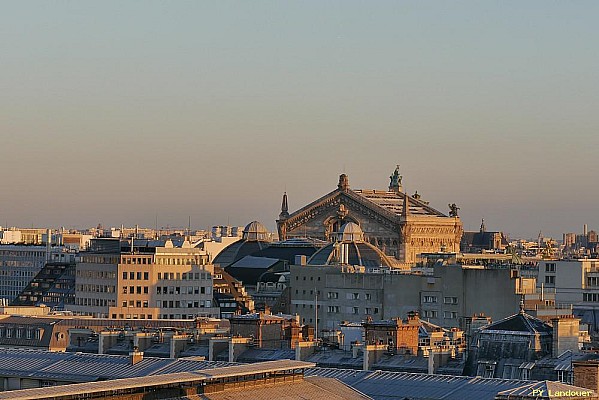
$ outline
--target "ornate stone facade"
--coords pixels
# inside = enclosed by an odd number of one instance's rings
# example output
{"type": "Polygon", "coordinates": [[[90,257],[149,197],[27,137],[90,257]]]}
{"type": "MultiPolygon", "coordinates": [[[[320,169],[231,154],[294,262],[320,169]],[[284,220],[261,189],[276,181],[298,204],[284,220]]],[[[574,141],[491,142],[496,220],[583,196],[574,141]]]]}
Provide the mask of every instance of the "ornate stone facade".
{"type": "Polygon", "coordinates": [[[376,246],[386,254],[395,257],[400,264],[415,263],[418,254],[438,251],[459,252],[463,228],[455,206],[451,210],[455,216],[448,216],[432,208],[416,194],[411,197],[402,191],[401,178],[397,168],[391,178],[389,190],[350,190],[348,177],[344,174],[340,175],[338,188],[293,213],[288,212],[287,194],[284,194],[281,212],[277,224],[280,241],[295,237],[311,237],[329,241],[333,241],[343,222],[353,222],[359,225],[365,236],[365,240],[376,246]]]}

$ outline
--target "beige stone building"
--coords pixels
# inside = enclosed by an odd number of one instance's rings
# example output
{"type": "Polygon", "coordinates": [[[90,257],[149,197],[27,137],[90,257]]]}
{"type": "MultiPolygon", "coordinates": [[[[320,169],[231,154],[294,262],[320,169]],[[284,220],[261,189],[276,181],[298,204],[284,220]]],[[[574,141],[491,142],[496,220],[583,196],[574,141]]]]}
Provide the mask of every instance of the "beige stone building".
{"type": "Polygon", "coordinates": [[[75,305],[68,308],[78,314],[104,318],[125,319],[192,319],[196,317],[219,317],[219,309],[213,305],[213,268],[206,253],[200,249],[193,247],[186,240],[176,246],[170,239],[164,242],[143,240],[136,240],[132,250],[127,248],[121,249],[122,242],[118,239],[97,239],[92,242],[92,249],[81,256],[76,268],[76,294],[75,305]]]}
{"type": "Polygon", "coordinates": [[[342,174],[336,189],[307,205],[292,213],[288,213],[288,199],[285,193],[277,225],[280,240],[296,237],[313,237],[331,242],[344,222],[353,222],[359,225],[365,236],[366,241],[376,246],[386,254],[395,258],[398,265],[415,263],[420,253],[444,251],[451,252],[459,252],[463,228],[458,213],[459,208],[454,204],[449,204],[450,210],[449,216],[433,208],[416,193],[412,195],[405,194],[402,185],[402,178],[397,167],[391,176],[388,190],[365,190],[351,189],[347,175],[342,174]]]}

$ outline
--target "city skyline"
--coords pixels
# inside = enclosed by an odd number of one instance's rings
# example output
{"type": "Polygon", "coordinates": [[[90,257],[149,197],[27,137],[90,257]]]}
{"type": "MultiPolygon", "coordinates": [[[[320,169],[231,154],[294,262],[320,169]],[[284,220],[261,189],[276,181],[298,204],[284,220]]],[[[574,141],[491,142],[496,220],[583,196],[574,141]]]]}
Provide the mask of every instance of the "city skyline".
{"type": "Polygon", "coordinates": [[[335,188],[339,174],[347,172],[352,189],[387,189],[389,176],[398,163],[407,194],[417,190],[432,206],[447,214],[447,203],[457,203],[465,230],[477,230],[483,217],[489,230],[502,230],[512,237],[535,238],[538,232],[561,239],[561,233],[599,228],[594,199],[599,193],[593,181],[599,170],[591,155],[599,143],[597,106],[599,102],[598,56],[594,50],[596,3],[504,2],[500,3],[342,2],[321,3],[217,2],[185,2],[169,3],[132,1],[92,3],[5,2],[0,20],[0,45],[3,50],[0,107],[2,187],[0,225],[74,227],[136,225],[187,226],[189,216],[195,229],[227,224],[243,226],[256,219],[274,231],[283,192],[288,192],[291,212],[335,188]]]}

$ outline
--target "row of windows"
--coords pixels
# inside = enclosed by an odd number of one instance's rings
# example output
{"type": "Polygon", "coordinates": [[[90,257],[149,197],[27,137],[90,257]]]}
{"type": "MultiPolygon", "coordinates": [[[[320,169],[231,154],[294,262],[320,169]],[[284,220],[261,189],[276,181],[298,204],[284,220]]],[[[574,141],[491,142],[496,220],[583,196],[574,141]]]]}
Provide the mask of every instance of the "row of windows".
{"type": "Polygon", "coordinates": [[[92,298],[79,297],[75,298],[75,305],[86,306],[107,307],[111,307],[116,306],[116,300],[112,299],[96,298],[92,298]]]}
{"type": "MultiPolygon", "coordinates": [[[[118,314],[118,318],[121,319],[153,319],[152,315],[150,314],[118,314]]],[[[112,314],[112,319],[117,319],[117,314],[112,314]]]]}
{"type": "Polygon", "coordinates": [[[14,257],[36,257],[45,258],[46,253],[43,251],[25,251],[5,250],[0,250],[0,257],[5,257],[9,256],[14,257]]]}
{"type": "Polygon", "coordinates": [[[149,265],[153,264],[153,261],[152,256],[140,257],[123,256],[122,258],[121,256],[121,264],[136,264],[149,265]]]}
{"type": "Polygon", "coordinates": [[[94,279],[116,279],[116,272],[114,271],[89,270],[84,270],[78,269],[76,271],[76,277],[94,279]]]}
{"type": "Polygon", "coordinates": [[[160,300],[156,302],[156,307],[161,308],[199,308],[212,307],[212,300],[188,301],[171,301],[173,300],[165,301],[160,301],[160,300]]]}
{"type": "Polygon", "coordinates": [[[144,272],[138,271],[136,272],[132,271],[126,272],[128,271],[123,271],[122,274],[122,279],[125,280],[143,280],[149,280],[149,272],[144,272]]]}
{"type": "Polygon", "coordinates": [[[21,339],[19,338],[31,339],[35,338],[36,340],[40,340],[42,332],[42,329],[36,329],[20,327],[0,327],[0,338],[13,338],[21,339]]]}
{"type": "Polygon", "coordinates": [[[587,277],[587,286],[599,286],[599,277],[587,277]]]}
{"type": "Polygon", "coordinates": [[[82,284],[77,284],[76,287],[76,291],[79,292],[85,292],[106,293],[115,293],[115,286],[113,285],[102,285],[82,284]]]}
{"type": "Polygon", "coordinates": [[[160,287],[159,285],[156,289],[156,295],[164,295],[171,294],[169,295],[192,294],[212,294],[212,287],[196,286],[166,286],[160,287]]]}
{"type": "MultiPolygon", "coordinates": [[[[370,307],[366,307],[368,308],[364,308],[364,314],[369,315],[373,315],[379,314],[379,308],[377,307],[372,308],[370,307]]],[[[360,314],[360,308],[358,307],[346,307],[346,313],[348,314],[352,314],[356,315],[360,314]]],[[[327,312],[330,313],[340,313],[340,306],[328,306],[327,308],[327,312]]]]}
{"type": "Polygon", "coordinates": [[[144,295],[149,293],[149,287],[147,286],[132,286],[126,287],[128,286],[123,286],[122,289],[122,293],[125,294],[142,294],[142,290],[144,295]]]}
{"type": "MultiPolygon", "coordinates": [[[[309,290],[309,294],[312,295],[314,295],[314,291],[313,290],[309,290]]],[[[307,294],[307,290],[302,290],[302,294],[305,295],[307,294]]],[[[295,292],[296,295],[299,294],[299,290],[296,289],[295,292]]],[[[320,295],[320,291],[317,291],[317,295],[321,296],[320,295]]]]}
{"type": "Polygon", "coordinates": [[[15,267],[19,268],[28,267],[32,267],[37,266],[41,268],[44,264],[44,261],[39,261],[34,263],[33,261],[13,260],[0,260],[0,267],[4,266],[5,267],[15,267]]]}
{"type": "Polygon", "coordinates": [[[204,265],[208,263],[208,256],[197,256],[193,258],[182,259],[184,258],[156,258],[156,265],[204,265]]]}
{"type": "Polygon", "coordinates": [[[588,302],[599,302],[599,293],[583,293],[583,301],[588,302]]]}
{"type": "Polygon", "coordinates": [[[104,264],[116,264],[120,261],[118,256],[98,255],[84,255],[81,259],[82,264],[83,263],[104,264]]]}
{"type": "Polygon", "coordinates": [[[210,274],[202,272],[203,273],[178,273],[166,272],[164,273],[158,273],[158,280],[203,280],[210,279],[210,274]]]}
{"type": "MultiPolygon", "coordinates": [[[[312,276],[310,276],[310,281],[314,281],[314,277],[312,276]]],[[[321,277],[319,275],[317,278],[317,281],[321,281],[321,277]]],[[[307,281],[306,276],[303,276],[303,281],[307,281]]],[[[295,278],[296,281],[300,279],[299,278],[297,275],[295,278]]]]}
{"type": "Polygon", "coordinates": [[[0,270],[0,276],[4,276],[23,277],[33,277],[37,274],[37,270],[33,271],[29,270],[24,271],[11,269],[12,270],[0,270]]]}
{"type": "Polygon", "coordinates": [[[146,300],[143,301],[139,300],[135,301],[132,300],[128,301],[122,301],[122,307],[127,308],[127,307],[148,308],[149,306],[149,302],[146,300]]]}

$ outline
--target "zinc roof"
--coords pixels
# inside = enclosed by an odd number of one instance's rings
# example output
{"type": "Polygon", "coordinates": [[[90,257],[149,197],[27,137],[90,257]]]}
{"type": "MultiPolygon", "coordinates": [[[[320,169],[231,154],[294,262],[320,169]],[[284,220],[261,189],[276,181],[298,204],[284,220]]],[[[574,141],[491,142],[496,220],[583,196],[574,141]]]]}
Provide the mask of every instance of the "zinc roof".
{"type": "Polygon", "coordinates": [[[472,377],[422,374],[379,371],[365,371],[343,370],[328,368],[313,368],[306,371],[305,376],[317,376],[332,377],[375,399],[401,399],[408,398],[418,400],[429,400],[433,399],[446,400],[493,400],[498,392],[531,384],[531,381],[526,381],[472,377]]]}

